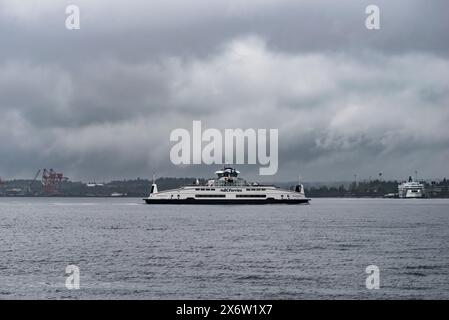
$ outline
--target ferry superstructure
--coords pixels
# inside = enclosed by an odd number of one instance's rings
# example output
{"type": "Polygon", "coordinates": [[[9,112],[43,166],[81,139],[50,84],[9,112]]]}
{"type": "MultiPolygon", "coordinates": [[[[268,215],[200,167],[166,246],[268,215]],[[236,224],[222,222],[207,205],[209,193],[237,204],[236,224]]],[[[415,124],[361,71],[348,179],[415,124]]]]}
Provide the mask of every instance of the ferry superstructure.
{"type": "Polygon", "coordinates": [[[424,184],[421,183],[413,180],[410,176],[409,180],[398,185],[398,194],[399,198],[423,198],[425,195],[425,191],[424,184]]]}
{"type": "Polygon", "coordinates": [[[158,191],[157,184],[153,181],[149,197],[144,199],[147,204],[258,204],[274,204],[278,203],[287,204],[308,204],[310,199],[305,196],[303,184],[299,184],[295,186],[294,190],[289,190],[280,188],[273,185],[263,185],[256,183],[249,183],[238,177],[240,172],[231,167],[226,167],[215,172],[218,178],[209,180],[205,185],[200,185],[197,180],[196,184],[181,187],[177,189],[158,191]]]}

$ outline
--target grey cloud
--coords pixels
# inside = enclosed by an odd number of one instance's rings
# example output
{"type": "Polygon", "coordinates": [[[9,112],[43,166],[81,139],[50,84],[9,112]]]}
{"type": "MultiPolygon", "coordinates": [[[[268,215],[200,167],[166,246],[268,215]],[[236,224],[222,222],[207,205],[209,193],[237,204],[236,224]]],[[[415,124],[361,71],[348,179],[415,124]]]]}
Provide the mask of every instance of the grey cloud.
{"type": "Polygon", "coordinates": [[[412,51],[431,52],[447,56],[448,46],[445,35],[449,27],[446,13],[449,8],[445,0],[432,1],[431,5],[420,0],[394,1],[380,0],[375,2],[381,9],[381,30],[372,33],[364,27],[365,7],[373,1],[342,0],[337,3],[330,1],[251,1],[252,5],[240,5],[224,1],[212,4],[208,1],[129,1],[125,3],[106,1],[39,1],[39,6],[34,6],[34,10],[24,8],[32,0],[19,1],[2,1],[4,9],[0,13],[2,17],[0,25],[4,31],[0,37],[5,46],[2,55],[12,54],[25,57],[32,51],[36,59],[69,62],[80,58],[84,60],[112,55],[122,60],[139,60],[152,56],[181,55],[207,56],[220,44],[245,34],[257,34],[265,38],[272,49],[294,52],[333,51],[362,51],[366,49],[392,53],[400,53],[412,51]],[[64,26],[64,8],[66,3],[80,4],[83,16],[83,27],[76,33],[68,33],[64,26]]]}
{"type": "MultiPolygon", "coordinates": [[[[432,178],[446,173],[445,159],[449,151],[449,135],[445,127],[449,117],[449,67],[447,43],[444,39],[448,27],[446,2],[436,1],[431,5],[418,1],[380,1],[382,30],[370,32],[364,28],[364,9],[368,2],[341,1],[337,7],[328,1],[279,1],[258,0],[256,5],[236,4],[173,0],[167,3],[132,1],[125,3],[79,1],[83,18],[81,30],[70,32],[64,29],[64,2],[43,1],[33,11],[27,2],[0,1],[0,49],[0,136],[2,143],[0,162],[0,176],[28,176],[39,167],[56,167],[75,179],[106,179],[149,175],[154,171],[164,175],[207,175],[211,170],[202,166],[176,167],[169,163],[169,132],[177,127],[191,128],[192,120],[202,120],[204,127],[227,128],[278,128],[280,133],[280,167],[278,176],[266,179],[288,179],[300,171],[307,180],[350,179],[355,172],[366,177],[382,169],[394,178],[406,176],[417,168],[432,178]]],[[[247,166],[247,174],[256,178],[258,167],[247,166]]]]}

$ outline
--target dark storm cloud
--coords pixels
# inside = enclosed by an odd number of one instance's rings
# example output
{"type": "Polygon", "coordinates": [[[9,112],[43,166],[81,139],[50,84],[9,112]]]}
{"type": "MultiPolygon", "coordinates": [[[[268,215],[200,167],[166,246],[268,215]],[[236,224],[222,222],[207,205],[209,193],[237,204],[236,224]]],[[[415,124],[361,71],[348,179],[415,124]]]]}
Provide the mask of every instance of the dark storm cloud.
{"type": "MultiPolygon", "coordinates": [[[[449,152],[449,133],[444,129],[449,117],[449,72],[447,31],[449,24],[446,14],[449,7],[446,1],[338,1],[282,1],[256,0],[249,3],[193,0],[145,1],[12,1],[0,1],[0,137],[2,141],[0,176],[29,176],[39,167],[56,167],[74,178],[97,179],[148,175],[155,170],[164,175],[208,175],[208,169],[200,166],[177,168],[169,162],[169,132],[177,127],[191,128],[192,120],[202,120],[205,127],[228,128],[278,128],[280,136],[280,158],[278,179],[286,179],[300,171],[307,180],[350,179],[354,173],[369,176],[383,170],[393,178],[406,176],[417,168],[428,176],[446,175],[445,161],[449,152]],[[64,26],[66,4],[79,4],[81,11],[81,30],[67,31],[64,26]],[[381,9],[381,30],[370,31],[364,27],[365,6],[376,3],[381,9]]],[[[248,167],[249,175],[256,175],[258,167],[248,167]]]]}

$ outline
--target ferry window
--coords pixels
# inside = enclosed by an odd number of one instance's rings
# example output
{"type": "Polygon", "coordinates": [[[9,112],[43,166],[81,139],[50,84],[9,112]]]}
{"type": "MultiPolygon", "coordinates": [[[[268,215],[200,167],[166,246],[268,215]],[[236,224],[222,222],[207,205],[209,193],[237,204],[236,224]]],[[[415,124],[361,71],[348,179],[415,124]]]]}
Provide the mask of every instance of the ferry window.
{"type": "Polygon", "coordinates": [[[238,198],[264,198],[267,196],[265,195],[258,194],[248,195],[241,195],[239,194],[235,196],[238,198]]]}
{"type": "Polygon", "coordinates": [[[227,196],[224,194],[196,194],[195,197],[198,198],[224,198],[227,196]]]}

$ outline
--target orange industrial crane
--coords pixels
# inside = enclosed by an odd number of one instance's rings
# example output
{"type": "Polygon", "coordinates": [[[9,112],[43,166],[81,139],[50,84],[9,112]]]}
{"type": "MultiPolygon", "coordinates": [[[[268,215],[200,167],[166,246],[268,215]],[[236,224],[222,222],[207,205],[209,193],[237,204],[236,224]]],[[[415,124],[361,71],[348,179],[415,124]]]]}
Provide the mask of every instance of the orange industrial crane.
{"type": "Polygon", "coordinates": [[[42,175],[42,183],[44,190],[47,194],[53,195],[57,193],[57,189],[61,183],[68,180],[68,178],[64,177],[63,173],[59,173],[55,171],[52,169],[44,169],[42,175]]]}

